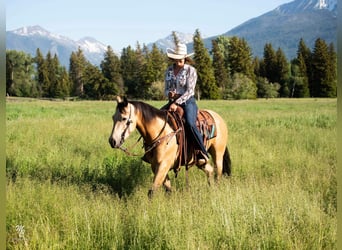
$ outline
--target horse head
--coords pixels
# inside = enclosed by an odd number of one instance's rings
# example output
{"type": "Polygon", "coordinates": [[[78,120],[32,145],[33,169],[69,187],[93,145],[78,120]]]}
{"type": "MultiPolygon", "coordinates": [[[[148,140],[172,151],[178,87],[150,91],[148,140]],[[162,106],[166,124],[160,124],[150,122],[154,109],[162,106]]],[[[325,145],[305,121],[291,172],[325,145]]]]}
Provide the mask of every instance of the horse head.
{"type": "Polygon", "coordinates": [[[134,112],[134,106],[128,102],[127,98],[123,97],[117,96],[116,101],[117,101],[117,105],[116,110],[113,116],[112,115],[113,122],[113,126],[111,134],[109,138],[109,144],[110,144],[112,148],[120,148],[121,146],[130,134],[135,129],[136,125],[135,117],[134,112]]]}

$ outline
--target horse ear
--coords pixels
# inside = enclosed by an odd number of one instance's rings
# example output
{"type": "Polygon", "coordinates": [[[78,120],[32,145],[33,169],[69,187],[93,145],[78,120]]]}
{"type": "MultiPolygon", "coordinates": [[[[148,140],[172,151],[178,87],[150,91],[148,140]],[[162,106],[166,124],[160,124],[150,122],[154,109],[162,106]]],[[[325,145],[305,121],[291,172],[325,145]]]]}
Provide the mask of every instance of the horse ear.
{"type": "Polygon", "coordinates": [[[117,103],[122,103],[123,102],[123,98],[122,97],[118,95],[117,97],[116,95],[116,99],[117,103]]]}
{"type": "Polygon", "coordinates": [[[128,100],[126,96],[123,97],[123,102],[126,107],[128,104],[128,100]]]}
{"type": "Polygon", "coordinates": [[[116,100],[118,104],[123,104],[125,106],[129,105],[128,104],[128,100],[126,96],[120,97],[122,96],[117,95],[119,96],[116,96],[116,100]]]}

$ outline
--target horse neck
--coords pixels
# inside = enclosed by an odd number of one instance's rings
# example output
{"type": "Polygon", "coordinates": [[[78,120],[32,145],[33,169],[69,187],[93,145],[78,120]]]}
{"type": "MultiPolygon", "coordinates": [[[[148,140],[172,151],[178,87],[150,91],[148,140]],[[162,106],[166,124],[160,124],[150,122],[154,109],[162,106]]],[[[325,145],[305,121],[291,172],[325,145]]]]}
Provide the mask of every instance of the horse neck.
{"type": "Polygon", "coordinates": [[[166,133],[169,129],[170,128],[168,124],[165,119],[163,119],[157,116],[147,121],[143,118],[143,111],[137,110],[137,129],[142,137],[144,138],[145,142],[149,143],[166,133]]]}

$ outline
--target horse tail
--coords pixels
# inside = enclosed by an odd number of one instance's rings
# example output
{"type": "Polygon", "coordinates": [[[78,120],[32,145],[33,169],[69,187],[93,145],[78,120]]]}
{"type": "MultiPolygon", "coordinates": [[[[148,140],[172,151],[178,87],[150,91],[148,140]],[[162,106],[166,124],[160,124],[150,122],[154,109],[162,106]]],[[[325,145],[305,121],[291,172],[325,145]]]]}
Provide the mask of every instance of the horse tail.
{"type": "Polygon", "coordinates": [[[229,147],[226,147],[223,158],[223,169],[222,171],[223,175],[228,176],[232,175],[231,174],[231,163],[230,154],[228,148],[229,147]]]}

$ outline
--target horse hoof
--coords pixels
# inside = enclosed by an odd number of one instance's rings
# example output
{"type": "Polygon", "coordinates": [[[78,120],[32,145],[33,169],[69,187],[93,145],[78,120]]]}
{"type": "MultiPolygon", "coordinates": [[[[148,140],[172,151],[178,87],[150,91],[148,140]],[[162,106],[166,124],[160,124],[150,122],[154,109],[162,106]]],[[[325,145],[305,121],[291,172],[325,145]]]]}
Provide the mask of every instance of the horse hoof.
{"type": "Polygon", "coordinates": [[[151,188],[148,192],[148,198],[151,199],[152,199],[153,195],[153,191],[151,188]]]}

